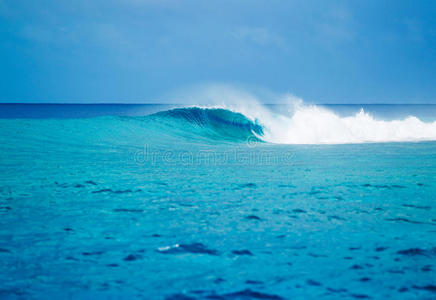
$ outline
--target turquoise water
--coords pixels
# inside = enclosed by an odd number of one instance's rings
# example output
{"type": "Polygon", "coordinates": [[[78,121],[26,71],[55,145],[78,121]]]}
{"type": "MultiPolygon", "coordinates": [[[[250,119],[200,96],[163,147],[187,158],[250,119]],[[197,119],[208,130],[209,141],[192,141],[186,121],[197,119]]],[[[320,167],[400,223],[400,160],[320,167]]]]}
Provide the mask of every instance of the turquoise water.
{"type": "MultiPolygon", "coordinates": [[[[88,118],[24,118],[0,119],[0,298],[47,298],[240,299],[366,299],[430,299],[436,297],[436,217],[435,212],[436,142],[430,140],[381,143],[301,144],[278,144],[265,139],[269,129],[259,120],[225,110],[209,110],[196,108],[162,112],[148,116],[104,116],[88,118]]],[[[426,123],[429,136],[433,133],[430,123],[426,123]]]]}

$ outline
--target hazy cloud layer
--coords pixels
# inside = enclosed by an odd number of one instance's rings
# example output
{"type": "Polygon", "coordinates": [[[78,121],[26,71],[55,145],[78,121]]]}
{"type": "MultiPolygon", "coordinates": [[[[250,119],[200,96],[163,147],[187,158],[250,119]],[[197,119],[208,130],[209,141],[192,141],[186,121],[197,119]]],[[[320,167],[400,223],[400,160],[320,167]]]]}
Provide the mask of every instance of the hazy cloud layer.
{"type": "Polygon", "coordinates": [[[0,0],[0,101],[55,101],[154,102],[175,89],[203,82],[229,82],[261,87],[281,93],[289,91],[315,102],[436,102],[436,22],[432,13],[436,7],[432,2],[416,2],[413,6],[407,1],[303,1],[206,1],[146,0],[48,1],[0,0]]]}

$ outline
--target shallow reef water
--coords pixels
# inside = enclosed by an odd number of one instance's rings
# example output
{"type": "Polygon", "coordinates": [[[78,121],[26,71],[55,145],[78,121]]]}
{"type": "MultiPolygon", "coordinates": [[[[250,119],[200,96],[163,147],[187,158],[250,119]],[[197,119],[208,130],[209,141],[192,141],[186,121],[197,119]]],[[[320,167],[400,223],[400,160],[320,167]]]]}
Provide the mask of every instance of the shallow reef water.
{"type": "Polygon", "coordinates": [[[436,142],[347,144],[341,145],[282,145],[267,143],[249,133],[260,128],[239,115],[231,122],[221,122],[221,113],[204,126],[180,116],[126,117],[106,117],[63,119],[0,119],[0,298],[15,299],[54,298],[225,299],[436,299],[436,142]]]}

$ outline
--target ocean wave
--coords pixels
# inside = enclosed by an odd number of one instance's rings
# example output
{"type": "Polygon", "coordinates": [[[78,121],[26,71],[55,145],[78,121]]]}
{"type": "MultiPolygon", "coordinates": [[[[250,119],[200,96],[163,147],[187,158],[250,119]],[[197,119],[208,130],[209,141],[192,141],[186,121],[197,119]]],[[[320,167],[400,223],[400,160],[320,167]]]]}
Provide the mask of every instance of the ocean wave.
{"type": "Polygon", "coordinates": [[[150,116],[151,117],[186,132],[207,138],[231,140],[243,140],[253,136],[266,142],[280,144],[336,144],[390,142],[407,142],[430,141],[436,140],[436,122],[425,122],[414,116],[396,120],[385,120],[377,119],[362,109],[358,113],[348,116],[341,116],[336,112],[317,105],[306,105],[300,101],[289,106],[285,112],[274,112],[264,106],[257,104],[249,104],[236,106],[192,107],[186,107],[160,112],[150,116]]]}
{"type": "Polygon", "coordinates": [[[183,135],[193,138],[197,137],[219,140],[244,141],[250,138],[257,138],[264,134],[262,126],[240,113],[225,109],[219,108],[186,107],[173,109],[156,113],[149,116],[150,119],[163,123],[175,133],[183,132],[183,135]]]}

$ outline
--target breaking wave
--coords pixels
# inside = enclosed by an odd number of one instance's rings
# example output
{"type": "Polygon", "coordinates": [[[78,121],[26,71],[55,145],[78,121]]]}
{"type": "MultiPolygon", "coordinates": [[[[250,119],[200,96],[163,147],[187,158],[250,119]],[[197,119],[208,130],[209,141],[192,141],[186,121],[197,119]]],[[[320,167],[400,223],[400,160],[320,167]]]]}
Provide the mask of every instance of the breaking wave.
{"type": "Polygon", "coordinates": [[[337,144],[383,142],[411,142],[436,140],[436,122],[425,122],[414,116],[410,116],[403,119],[393,120],[383,120],[377,119],[362,109],[358,113],[348,116],[341,116],[335,112],[320,106],[297,103],[284,113],[273,112],[266,107],[258,104],[243,105],[236,108],[231,106],[211,107],[186,107],[160,112],[150,116],[173,127],[178,127],[179,131],[213,139],[240,140],[253,136],[267,142],[281,144],[337,144]]]}
{"type": "Polygon", "coordinates": [[[159,112],[148,117],[163,124],[175,133],[187,137],[196,138],[200,137],[217,140],[243,141],[253,137],[257,139],[264,134],[262,126],[258,124],[256,120],[251,120],[242,114],[225,109],[219,108],[210,108],[189,107],[175,109],[159,112]]]}
{"type": "Polygon", "coordinates": [[[288,144],[335,144],[358,143],[383,142],[406,142],[429,141],[436,140],[436,121],[426,123],[414,116],[410,116],[403,119],[393,120],[381,120],[377,119],[362,109],[354,115],[343,117],[332,111],[319,106],[311,105],[312,106],[298,105],[290,116],[275,116],[269,115],[262,124],[265,126],[265,132],[264,139],[270,142],[288,144]]]}

